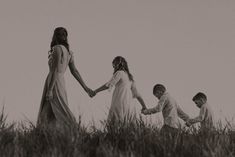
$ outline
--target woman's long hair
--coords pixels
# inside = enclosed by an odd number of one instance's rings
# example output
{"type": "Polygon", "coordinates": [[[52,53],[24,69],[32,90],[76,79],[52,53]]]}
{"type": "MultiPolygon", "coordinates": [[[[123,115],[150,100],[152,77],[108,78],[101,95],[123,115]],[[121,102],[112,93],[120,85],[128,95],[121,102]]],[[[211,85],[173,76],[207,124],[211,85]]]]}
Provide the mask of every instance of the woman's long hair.
{"type": "Polygon", "coordinates": [[[124,57],[120,56],[116,56],[118,57],[115,57],[112,63],[116,68],[114,68],[114,73],[115,73],[120,70],[121,70],[125,71],[128,75],[130,81],[134,81],[133,77],[129,70],[127,61],[126,61],[124,57]]]}
{"type": "Polygon", "coordinates": [[[69,51],[68,37],[68,33],[66,29],[62,27],[57,27],[54,31],[54,32],[50,46],[51,50],[49,51],[52,51],[53,46],[57,45],[61,45],[65,46],[68,51],[69,51]]]}

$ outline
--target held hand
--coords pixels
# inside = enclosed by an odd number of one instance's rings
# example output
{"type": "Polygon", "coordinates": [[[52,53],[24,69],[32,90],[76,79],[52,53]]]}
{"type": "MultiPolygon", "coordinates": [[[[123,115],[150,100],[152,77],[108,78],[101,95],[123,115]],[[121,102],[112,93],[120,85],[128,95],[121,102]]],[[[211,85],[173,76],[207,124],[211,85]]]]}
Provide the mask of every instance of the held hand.
{"type": "Polygon", "coordinates": [[[46,100],[48,100],[48,101],[53,99],[53,93],[50,89],[46,94],[46,100]]]}
{"type": "Polygon", "coordinates": [[[141,113],[148,108],[145,107],[142,107],[141,112],[141,113]]]}
{"type": "Polygon", "coordinates": [[[188,122],[187,122],[184,124],[188,127],[190,127],[192,125],[188,122]]]}
{"type": "Polygon", "coordinates": [[[89,95],[92,99],[96,94],[96,93],[92,90],[89,95]]]}
{"type": "Polygon", "coordinates": [[[87,92],[88,94],[91,98],[95,96],[96,94],[94,91],[89,88],[88,87],[87,92]]]}
{"type": "Polygon", "coordinates": [[[191,120],[190,118],[188,121],[187,120],[185,124],[188,128],[189,127],[192,125],[191,120]]]}
{"type": "Polygon", "coordinates": [[[143,110],[142,108],[141,112],[142,114],[147,115],[148,114],[148,110],[146,109],[143,110]]]}

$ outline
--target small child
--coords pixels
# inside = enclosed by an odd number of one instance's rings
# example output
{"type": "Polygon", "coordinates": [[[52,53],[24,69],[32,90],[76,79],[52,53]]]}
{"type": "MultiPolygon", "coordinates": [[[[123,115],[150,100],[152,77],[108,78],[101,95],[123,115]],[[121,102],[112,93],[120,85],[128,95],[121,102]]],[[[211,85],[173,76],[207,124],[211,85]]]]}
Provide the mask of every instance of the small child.
{"type": "Polygon", "coordinates": [[[178,132],[178,129],[180,125],[178,117],[179,117],[185,121],[187,122],[189,120],[189,116],[185,113],[182,110],[178,105],[174,98],[171,97],[169,93],[166,92],[166,88],[161,84],[156,84],[153,89],[153,95],[157,97],[159,100],[158,105],[155,107],[150,109],[146,109],[141,112],[146,115],[155,113],[163,111],[162,112],[164,120],[164,124],[160,132],[164,134],[167,133],[173,133],[173,134],[178,132]]]}
{"type": "Polygon", "coordinates": [[[102,91],[115,87],[112,98],[110,110],[109,109],[108,121],[113,120],[121,121],[123,122],[127,120],[135,120],[136,116],[136,114],[131,106],[131,103],[133,99],[134,98],[138,100],[142,107],[142,110],[146,109],[144,100],[137,90],[135,82],[132,75],[129,70],[128,64],[125,58],[121,56],[116,56],[112,62],[113,70],[114,70],[113,75],[110,81],[95,90],[95,94],[96,94],[102,91]]]}
{"type": "Polygon", "coordinates": [[[207,97],[204,93],[200,92],[199,92],[192,99],[197,106],[200,110],[199,116],[193,119],[191,119],[187,122],[186,123],[187,126],[189,126],[196,123],[200,122],[201,126],[200,130],[205,131],[213,130],[215,128],[214,125],[214,114],[210,106],[207,102],[207,97]]]}

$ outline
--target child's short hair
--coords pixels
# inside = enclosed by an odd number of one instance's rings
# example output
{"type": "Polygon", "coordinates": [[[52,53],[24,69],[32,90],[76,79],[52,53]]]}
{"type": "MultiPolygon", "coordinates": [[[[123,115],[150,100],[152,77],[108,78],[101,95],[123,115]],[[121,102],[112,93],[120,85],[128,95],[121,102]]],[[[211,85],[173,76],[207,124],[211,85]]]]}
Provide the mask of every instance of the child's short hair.
{"type": "Polygon", "coordinates": [[[160,91],[165,92],[166,90],[165,86],[161,84],[156,84],[153,88],[153,93],[156,93],[156,91],[160,91]]]}
{"type": "Polygon", "coordinates": [[[207,99],[207,97],[204,93],[200,92],[198,93],[194,96],[192,100],[194,101],[200,99],[208,100],[207,99]]]}

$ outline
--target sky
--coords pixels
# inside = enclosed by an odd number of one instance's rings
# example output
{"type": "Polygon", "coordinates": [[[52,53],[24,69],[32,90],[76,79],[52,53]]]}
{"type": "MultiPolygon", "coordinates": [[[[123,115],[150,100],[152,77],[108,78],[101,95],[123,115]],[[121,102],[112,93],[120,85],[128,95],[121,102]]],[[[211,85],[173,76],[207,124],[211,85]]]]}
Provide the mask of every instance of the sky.
{"type": "MultiPolygon", "coordinates": [[[[204,92],[208,98],[208,103],[212,106],[217,120],[232,119],[235,115],[234,108],[235,96],[235,75],[234,71],[235,67],[235,1],[231,0],[153,0],[53,0],[23,0],[19,1],[7,0],[2,0],[0,7],[1,33],[0,44],[1,51],[0,64],[0,107],[5,106],[5,112],[8,116],[7,122],[31,120],[29,121],[36,122],[42,94],[43,86],[48,73],[47,56],[54,28],[62,26],[68,30],[70,47],[74,53],[76,65],[85,82],[90,88],[94,89],[106,83],[113,76],[112,61],[115,56],[122,56],[126,58],[130,71],[133,75],[139,91],[144,99],[147,106],[152,107],[156,106],[158,101],[152,94],[152,89],[155,84],[160,83],[164,84],[170,94],[174,97],[185,112],[194,117],[199,114],[199,110],[192,101],[192,97],[198,92],[204,92]]],[[[111,103],[112,93],[107,91],[97,94],[94,98],[90,98],[67,70],[65,77],[69,106],[76,118],[80,115],[84,124],[98,123],[106,118],[111,103]]],[[[154,121],[162,121],[162,115],[158,113],[147,117],[154,121]]],[[[137,101],[133,99],[133,104],[139,113],[141,108],[137,101]]]]}

